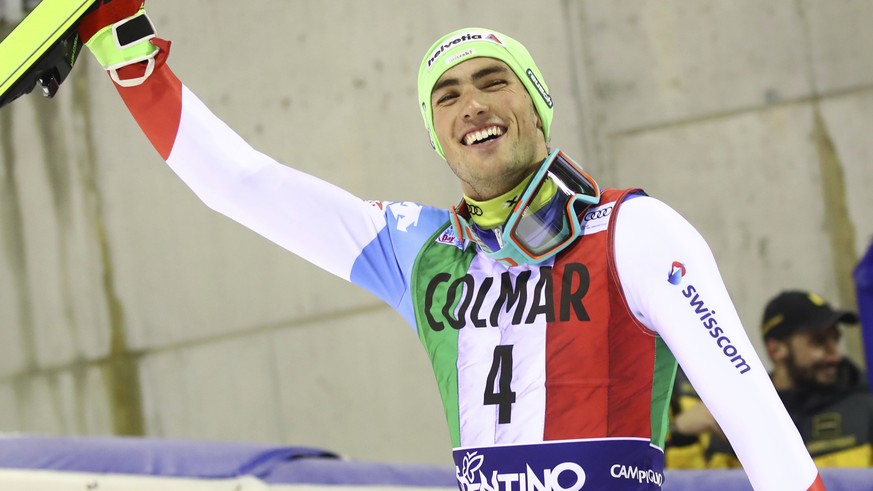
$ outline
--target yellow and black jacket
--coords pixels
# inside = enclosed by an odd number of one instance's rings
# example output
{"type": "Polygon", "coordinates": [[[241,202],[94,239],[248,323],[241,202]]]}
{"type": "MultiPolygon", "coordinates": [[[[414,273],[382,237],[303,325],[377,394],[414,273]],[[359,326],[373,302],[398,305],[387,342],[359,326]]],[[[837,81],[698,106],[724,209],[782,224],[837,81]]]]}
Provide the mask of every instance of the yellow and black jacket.
{"type": "Polygon", "coordinates": [[[859,370],[845,358],[840,368],[840,380],[835,389],[831,391],[808,391],[796,390],[779,394],[796,424],[811,455],[819,467],[864,467],[873,466],[873,398],[859,370]]]}
{"type": "Polygon", "coordinates": [[[708,433],[699,435],[687,435],[676,432],[671,421],[679,414],[697,405],[702,404],[696,392],[680,368],[677,372],[670,403],[670,432],[665,443],[665,468],[672,469],[703,469],[707,467],[707,450],[710,444],[711,437],[708,433]]]}
{"type": "MultiPolygon", "coordinates": [[[[839,382],[832,390],[803,388],[779,392],[779,397],[799,430],[807,449],[818,467],[873,467],[873,397],[860,371],[850,360],[842,359],[839,382]]],[[[742,467],[727,442],[711,435],[671,435],[665,450],[665,466],[674,469],[725,469],[742,467]]],[[[691,386],[680,374],[677,378],[671,407],[675,415],[700,402],[691,386]]]]}
{"type": "MultiPolygon", "coordinates": [[[[779,395],[796,425],[809,452],[818,467],[873,467],[873,397],[859,369],[846,358],[841,364],[839,383],[831,390],[801,388],[788,391],[779,391],[779,395]]],[[[740,467],[739,463],[727,443],[717,438],[713,438],[707,452],[707,466],[711,468],[721,468],[740,467]]]]}

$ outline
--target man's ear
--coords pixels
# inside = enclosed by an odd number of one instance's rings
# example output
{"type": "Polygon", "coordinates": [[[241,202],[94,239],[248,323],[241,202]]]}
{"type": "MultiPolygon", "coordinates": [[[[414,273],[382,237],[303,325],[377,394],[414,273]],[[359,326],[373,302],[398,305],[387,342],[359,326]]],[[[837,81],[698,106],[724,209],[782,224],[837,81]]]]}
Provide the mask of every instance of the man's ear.
{"type": "Polygon", "coordinates": [[[774,339],[768,339],[766,342],[766,350],[771,360],[775,363],[781,363],[789,356],[789,349],[787,341],[774,339]]]}

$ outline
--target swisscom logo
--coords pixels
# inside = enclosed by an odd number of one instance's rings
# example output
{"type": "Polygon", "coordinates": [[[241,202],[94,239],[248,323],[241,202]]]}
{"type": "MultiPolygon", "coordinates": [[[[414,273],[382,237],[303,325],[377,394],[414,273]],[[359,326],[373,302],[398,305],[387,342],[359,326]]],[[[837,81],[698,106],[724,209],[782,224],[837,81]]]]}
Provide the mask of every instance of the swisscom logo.
{"type": "Polygon", "coordinates": [[[683,263],[676,261],[675,260],[672,264],[671,270],[668,276],[668,282],[674,285],[679,285],[686,273],[686,269],[683,263]]]}
{"type": "MultiPolygon", "coordinates": [[[[702,291],[699,292],[696,286],[690,283],[679,291],[687,299],[692,315],[697,318],[702,328],[706,330],[716,345],[735,367],[741,375],[751,370],[751,366],[746,361],[737,347],[733,345],[729,337],[730,329],[720,324],[715,311],[704,299],[702,291]]],[[[677,286],[681,284],[686,273],[686,267],[682,262],[673,261],[667,282],[677,286]]]]}

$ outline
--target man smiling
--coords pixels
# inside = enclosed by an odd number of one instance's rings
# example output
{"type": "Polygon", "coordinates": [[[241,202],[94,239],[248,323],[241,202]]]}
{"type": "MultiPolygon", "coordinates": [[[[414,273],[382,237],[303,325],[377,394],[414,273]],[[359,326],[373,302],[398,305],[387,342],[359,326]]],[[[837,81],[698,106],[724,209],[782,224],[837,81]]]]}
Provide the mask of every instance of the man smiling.
{"type": "Polygon", "coordinates": [[[832,308],[824,298],[811,292],[793,290],[782,292],[771,300],[765,309],[762,331],[768,354],[773,363],[772,380],[817,464],[827,467],[873,467],[873,399],[860,371],[844,354],[840,341],[842,332],[841,324],[857,324],[859,320],[857,313],[832,308]]]}
{"type": "Polygon", "coordinates": [[[474,58],[453,67],[440,77],[431,94],[434,128],[449,166],[461,181],[462,188],[467,196],[479,200],[488,199],[505,193],[514,187],[531,173],[533,163],[542,162],[548,155],[540,119],[537,114],[531,98],[519,79],[504,62],[490,58],[474,58]]]}
{"type": "Polygon", "coordinates": [[[461,489],[552,490],[605,489],[614,490],[661,489],[669,395],[678,359],[737,449],[756,490],[824,490],[817,472],[742,327],[706,243],[689,223],[669,207],[637,190],[603,189],[566,153],[548,147],[554,105],[544,79],[526,48],[507,35],[483,28],[462,29],[442,37],[425,53],[419,72],[419,104],[432,145],[458,177],[465,196],[450,211],[418,204],[366,201],[257,152],[212,114],[165,64],[170,44],[144,32],[136,56],[129,56],[106,36],[143,14],[140,2],[116,0],[99,8],[80,28],[82,38],[111,73],[128,108],[166,162],[208,205],[327,271],[368,289],[398,311],[416,331],[431,360],[452,439],[458,482],[461,489]],[[741,352],[746,369],[737,371],[734,362],[741,352]],[[718,311],[718,325],[706,320],[718,311]]]}

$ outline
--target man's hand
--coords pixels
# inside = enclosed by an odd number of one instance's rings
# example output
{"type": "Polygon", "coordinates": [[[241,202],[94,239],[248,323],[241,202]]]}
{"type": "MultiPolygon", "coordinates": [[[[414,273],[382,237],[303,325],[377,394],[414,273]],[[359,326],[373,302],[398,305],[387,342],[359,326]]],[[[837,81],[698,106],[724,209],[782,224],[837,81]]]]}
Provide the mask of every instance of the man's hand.
{"type": "Polygon", "coordinates": [[[97,32],[120,21],[133,16],[144,8],[145,0],[97,0],[90,13],[83,17],[78,27],[78,32],[83,42],[87,44],[97,32]]]}
{"type": "Polygon", "coordinates": [[[726,438],[712,415],[704,404],[700,403],[683,411],[674,417],[672,430],[685,435],[699,435],[705,433],[710,433],[723,439],[727,439],[726,438]]]}
{"type": "Polygon", "coordinates": [[[127,87],[141,84],[151,75],[155,66],[154,59],[160,49],[150,41],[155,37],[155,30],[145,13],[144,0],[98,0],[94,9],[83,18],[78,27],[80,37],[84,43],[92,52],[103,67],[108,70],[113,80],[120,85],[127,87]],[[118,73],[119,69],[134,65],[143,65],[137,76],[122,79],[118,73]]]}

